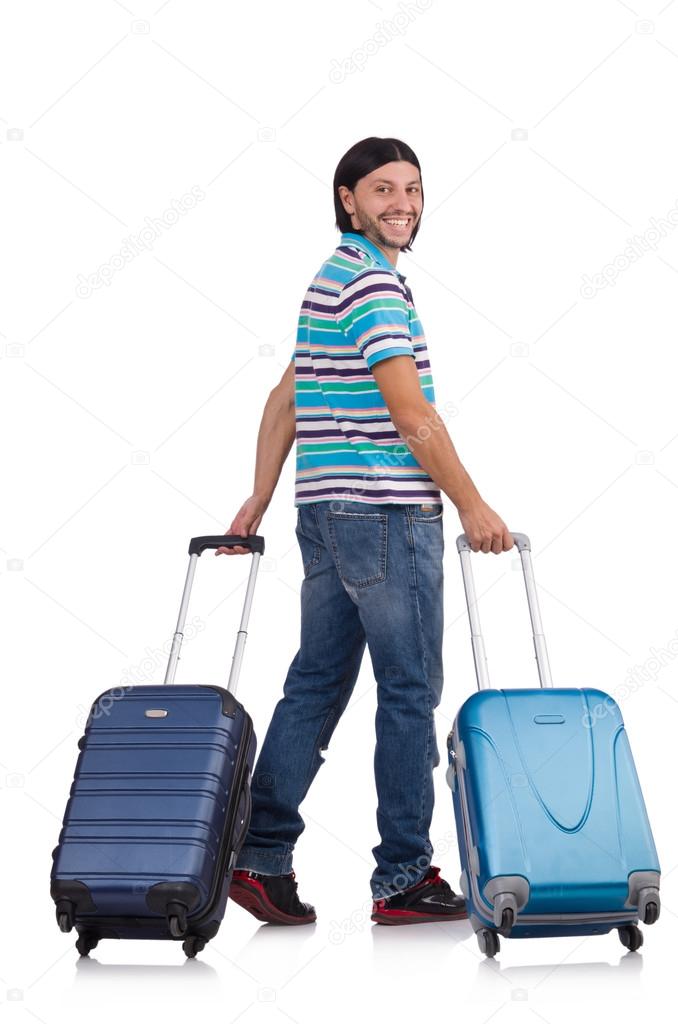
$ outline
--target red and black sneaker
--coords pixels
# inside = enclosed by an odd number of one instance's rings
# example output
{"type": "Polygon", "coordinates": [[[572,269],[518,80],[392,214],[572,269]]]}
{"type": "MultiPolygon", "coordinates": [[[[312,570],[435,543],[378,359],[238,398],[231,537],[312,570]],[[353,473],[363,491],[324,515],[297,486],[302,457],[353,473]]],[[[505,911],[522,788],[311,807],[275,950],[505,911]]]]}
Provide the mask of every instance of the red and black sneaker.
{"type": "Polygon", "coordinates": [[[297,894],[297,884],[294,871],[284,875],[269,875],[247,870],[236,869],[233,873],[229,897],[261,921],[279,924],[296,925],[311,923],[317,919],[314,906],[300,901],[297,894]]]}
{"type": "Polygon", "coordinates": [[[449,885],[440,875],[440,869],[431,865],[425,877],[414,886],[385,899],[374,900],[371,920],[379,924],[396,925],[460,920],[468,917],[463,896],[455,894],[449,885]]]}

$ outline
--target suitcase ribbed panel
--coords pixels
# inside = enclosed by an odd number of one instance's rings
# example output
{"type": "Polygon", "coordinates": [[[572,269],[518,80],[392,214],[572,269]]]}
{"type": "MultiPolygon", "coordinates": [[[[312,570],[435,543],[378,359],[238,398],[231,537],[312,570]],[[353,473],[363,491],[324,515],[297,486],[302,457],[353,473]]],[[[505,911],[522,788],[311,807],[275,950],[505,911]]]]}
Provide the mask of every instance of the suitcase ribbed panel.
{"type": "Polygon", "coordinates": [[[109,691],[95,702],[85,731],[53,870],[53,878],[79,880],[89,887],[98,916],[153,917],[145,902],[146,890],[157,883],[177,881],[193,883],[201,893],[198,914],[210,898],[220,846],[232,837],[224,835],[238,767],[244,752],[239,749],[247,716],[239,705],[234,718],[224,714],[221,695],[215,688],[196,686],[138,686],[111,698],[119,691],[109,691]],[[166,717],[146,717],[147,710],[167,711],[166,717]]]}
{"type": "MultiPolygon", "coordinates": [[[[482,690],[468,699],[459,711],[455,725],[455,744],[462,742],[466,769],[461,773],[470,827],[471,843],[478,853],[470,854],[461,821],[462,811],[458,785],[454,797],[462,862],[468,872],[477,863],[477,886],[481,896],[488,881],[499,876],[523,876],[530,884],[530,899],[518,915],[553,915],[553,928],[539,928],[539,934],[572,934],[565,924],[556,925],[559,914],[627,912],[628,876],[635,871],[659,871],[659,863],[631,751],[619,708],[609,695],[597,689],[552,689],[482,690]]],[[[474,909],[492,921],[491,905],[483,900],[474,909]]],[[[520,938],[519,926],[510,934],[520,938]]]]}

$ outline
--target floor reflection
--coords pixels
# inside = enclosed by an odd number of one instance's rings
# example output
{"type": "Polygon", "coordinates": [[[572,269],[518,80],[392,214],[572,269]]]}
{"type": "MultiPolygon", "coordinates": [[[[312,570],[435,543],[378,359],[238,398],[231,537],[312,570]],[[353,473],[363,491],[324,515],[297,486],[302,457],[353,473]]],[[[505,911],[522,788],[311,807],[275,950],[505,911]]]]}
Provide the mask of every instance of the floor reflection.
{"type": "MultiPolygon", "coordinates": [[[[627,951],[614,963],[601,961],[591,962],[564,962],[518,965],[502,967],[502,950],[495,958],[485,958],[479,962],[476,977],[476,985],[485,987],[490,976],[501,979],[515,989],[534,990],[548,987],[550,996],[554,994],[553,989],[561,989],[572,995],[574,981],[592,997],[600,983],[614,981],[616,996],[625,993],[631,996],[641,994],[640,975],[643,969],[643,957],[640,953],[627,951]],[[624,986],[622,993],[618,987],[620,983],[624,986]]],[[[604,998],[612,990],[607,986],[600,989],[600,997],[604,998]]],[[[576,957],[576,949],[572,955],[576,957]]]]}
{"type": "Polygon", "coordinates": [[[220,983],[218,970],[199,956],[193,959],[185,958],[180,949],[181,957],[175,964],[112,964],[99,961],[94,951],[87,957],[77,957],[75,964],[76,973],[75,978],[76,985],[84,988],[92,982],[113,981],[133,982],[137,980],[160,982],[170,982],[180,979],[182,985],[194,978],[200,983],[201,989],[213,983],[216,988],[220,983]]]}

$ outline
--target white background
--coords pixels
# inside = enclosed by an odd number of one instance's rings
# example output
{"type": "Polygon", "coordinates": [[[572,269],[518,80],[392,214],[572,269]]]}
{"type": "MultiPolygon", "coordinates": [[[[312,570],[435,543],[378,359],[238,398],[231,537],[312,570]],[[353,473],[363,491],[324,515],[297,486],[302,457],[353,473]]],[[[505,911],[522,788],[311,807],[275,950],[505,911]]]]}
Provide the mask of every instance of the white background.
{"type": "MultiPolygon", "coordinates": [[[[260,3],[16,2],[3,4],[0,119],[3,237],[0,386],[4,496],[0,505],[3,689],[1,792],[3,932],[0,995],[12,1020],[208,1019],[275,1022],[359,1019],[559,1022],[655,1012],[675,977],[678,848],[675,821],[678,453],[675,298],[678,272],[675,100],[678,83],[678,3],[655,0],[420,2],[260,3]],[[331,183],[336,163],[350,145],[369,135],[402,137],[420,157],[425,195],[424,220],[412,254],[400,260],[428,338],[438,406],[450,403],[449,430],[483,497],[517,530],[529,533],[555,684],[596,685],[616,696],[625,717],[663,869],[663,913],[638,954],[627,954],[614,933],[580,940],[504,941],[496,962],[484,961],[467,923],[387,929],[368,922],[376,798],[372,775],[376,695],[369,657],[303,811],[307,825],[294,858],[301,893],[319,912],[315,927],[271,930],[232,904],[219,934],[197,961],[185,962],[178,944],[104,941],[85,962],[55,924],[49,874],[86,711],[101,690],[135,679],[162,682],[165,645],[176,620],[190,535],[224,531],[251,489],[259,415],[292,353],[298,309],[308,282],[335,245],[331,183]],[[86,297],[77,283],[105,272],[124,244],[196,186],[205,197],[86,297]],[[604,271],[610,283],[587,291],[582,281],[604,271]],[[634,236],[641,255],[624,265],[623,252],[634,236]]],[[[292,455],[260,529],[266,539],[240,688],[261,740],[298,643],[301,564],[296,543],[292,455]]],[[[443,741],[456,710],[475,685],[455,541],[460,522],[449,501],[446,505],[446,683],[437,721],[441,754],[432,835],[442,872],[457,888],[459,868],[443,741]]],[[[207,628],[183,649],[180,680],[223,683],[231,657],[250,559],[209,556],[200,563],[191,611],[207,628]]],[[[523,588],[513,555],[474,557],[493,684],[532,685],[536,679],[523,588]]]]}

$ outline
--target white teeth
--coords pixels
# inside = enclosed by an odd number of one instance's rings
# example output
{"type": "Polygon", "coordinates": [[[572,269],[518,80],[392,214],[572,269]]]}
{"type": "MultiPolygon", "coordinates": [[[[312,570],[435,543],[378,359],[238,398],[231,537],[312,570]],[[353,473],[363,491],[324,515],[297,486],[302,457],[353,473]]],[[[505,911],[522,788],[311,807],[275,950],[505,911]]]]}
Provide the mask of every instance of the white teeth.
{"type": "Polygon", "coordinates": [[[408,223],[408,219],[402,220],[389,219],[385,219],[386,223],[390,224],[394,226],[404,227],[408,223]]]}

